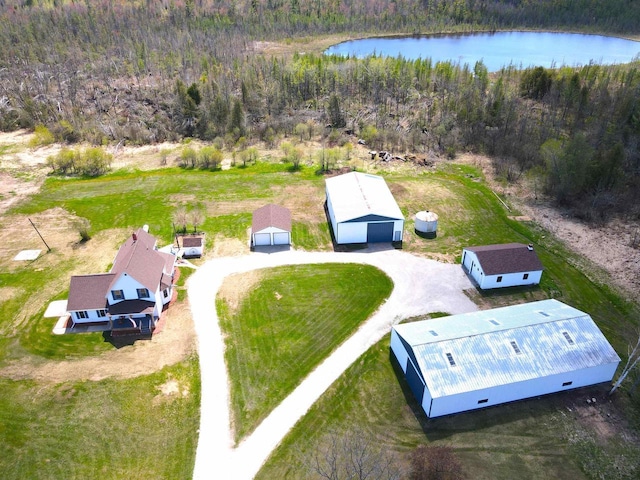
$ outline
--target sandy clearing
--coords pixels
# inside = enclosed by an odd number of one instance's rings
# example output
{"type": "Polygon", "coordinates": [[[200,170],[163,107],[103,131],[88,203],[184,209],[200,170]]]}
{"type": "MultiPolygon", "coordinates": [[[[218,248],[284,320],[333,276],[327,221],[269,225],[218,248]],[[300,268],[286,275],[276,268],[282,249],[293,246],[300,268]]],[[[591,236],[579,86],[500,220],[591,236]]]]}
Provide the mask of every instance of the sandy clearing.
{"type": "Polygon", "coordinates": [[[478,309],[463,292],[473,287],[459,265],[445,264],[415,256],[394,249],[384,250],[379,246],[355,253],[313,252],[289,251],[268,254],[255,252],[249,255],[210,260],[188,279],[188,290],[192,314],[198,339],[201,375],[201,419],[194,474],[195,479],[210,478],[212,471],[227,474],[228,478],[247,479],[253,478],[274,449],[286,434],[328,387],[361,355],[384,336],[394,324],[405,318],[433,312],[463,313],[478,309]],[[386,272],[394,282],[394,291],[378,311],[304,380],[257,428],[234,449],[230,418],[228,380],[224,358],[224,345],[215,308],[216,293],[228,275],[282,265],[328,262],[370,264],[386,272]]]}

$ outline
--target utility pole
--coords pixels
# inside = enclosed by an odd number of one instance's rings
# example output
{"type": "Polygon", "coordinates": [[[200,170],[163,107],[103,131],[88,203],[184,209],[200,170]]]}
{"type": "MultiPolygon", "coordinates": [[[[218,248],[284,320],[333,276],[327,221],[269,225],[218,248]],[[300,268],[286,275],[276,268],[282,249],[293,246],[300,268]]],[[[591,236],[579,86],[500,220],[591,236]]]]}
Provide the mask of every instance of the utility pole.
{"type": "Polygon", "coordinates": [[[41,239],[47,248],[48,252],[52,251],[51,250],[51,249],[46,242],[42,236],[33,222],[28,218],[29,221],[35,230],[38,235],[41,239]]]}

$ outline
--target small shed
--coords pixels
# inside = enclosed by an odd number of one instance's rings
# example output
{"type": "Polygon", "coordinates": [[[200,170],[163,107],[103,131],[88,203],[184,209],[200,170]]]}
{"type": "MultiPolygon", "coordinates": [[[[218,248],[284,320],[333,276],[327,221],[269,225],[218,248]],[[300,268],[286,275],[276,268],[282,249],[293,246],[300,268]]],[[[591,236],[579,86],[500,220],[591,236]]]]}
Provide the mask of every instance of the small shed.
{"type": "Polygon", "coordinates": [[[520,243],[509,243],[483,246],[467,247],[463,249],[462,258],[463,269],[472,277],[481,289],[488,289],[539,284],[543,270],[543,266],[536,253],[533,246],[520,243]]]}
{"type": "Polygon", "coordinates": [[[189,235],[182,237],[182,248],[184,257],[200,257],[203,255],[204,245],[204,235],[189,235]]]}
{"type": "Polygon", "coordinates": [[[375,175],[353,172],[326,179],[326,202],[328,213],[336,243],[343,244],[385,242],[398,242],[403,241],[404,217],[383,177],[375,175]]]}
{"type": "Polygon", "coordinates": [[[287,245],[291,245],[291,213],[287,208],[273,204],[268,204],[253,211],[251,240],[252,246],[287,245]]]}
{"type": "Polygon", "coordinates": [[[612,380],[620,359],[605,337],[588,314],[556,300],[541,301],[393,326],[391,338],[391,350],[404,374],[410,389],[428,417],[437,417],[596,384],[612,380]]]}

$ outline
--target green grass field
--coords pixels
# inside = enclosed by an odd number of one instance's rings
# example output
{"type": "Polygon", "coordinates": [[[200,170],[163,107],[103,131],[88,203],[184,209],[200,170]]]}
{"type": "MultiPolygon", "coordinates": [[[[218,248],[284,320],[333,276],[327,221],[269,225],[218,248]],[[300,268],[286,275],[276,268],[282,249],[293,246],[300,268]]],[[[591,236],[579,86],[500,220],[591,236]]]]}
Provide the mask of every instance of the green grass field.
{"type": "Polygon", "coordinates": [[[345,264],[319,264],[313,265],[279,267],[261,272],[262,281],[246,294],[236,311],[232,313],[224,300],[219,298],[217,304],[222,329],[227,338],[225,354],[232,386],[231,398],[236,440],[240,440],[249,433],[325,358],[341,343],[349,337],[389,295],[393,287],[391,280],[382,271],[367,265],[345,264]]]}
{"type": "MultiPolygon", "coordinates": [[[[55,320],[41,317],[49,301],[65,297],[70,275],[83,269],[99,247],[111,260],[126,233],[146,223],[161,242],[171,242],[171,218],[177,208],[198,205],[208,213],[201,227],[206,232],[208,249],[227,238],[245,243],[252,210],[268,202],[284,204],[293,211],[293,241],[306,250],[330,249],[330,237],[323,209],[324,179],[310,166],[292,174],[283,163],[260,164],[214,172],[170,168],[143,172],[120,171],[95,179],[48,178],[41,190],[0,218],[0,227],[15,239],[25,234],[18,223],[56,208],[89,222],[93,238],[79,249],[67,239],[78,235],[71,226],[62,241],[34,263],[17,264],[0,258],[0,368],[22,361],[37,365],[74,358],[89,358],[116,348],[99,334],[55,337],[50,333],[55,320]]],[[[193,467],[199,406],[197,358],[135,379],[54,383],[45,381],[0,379],[0,472],[10,478],[45,478],[189,478],[193,467]],[[163,398],[158,389],[170,376],[189,388],[188,396],[163,398]],[[148,406],[152,415],[142,414],[148,406]]],[[[609,445],[600,445],[587,434],[569,446],[567,433],[580,430],[572,416],[563,417],[550,402],[525,402],[462,416],[460,420],[424,425],[392,370],[384,341],[355,364],[299,424],[261,472],[261,478],[304,478],[304,462],[328,432],[349,428],[366,431],[399,455],[422,442],[443,442],[453,445],[467,469],[479,478],[515,478],[525,472],[533,478],[580,478],[580,472],[607,473],[613,459],[626,468],[616,451],[626,452],[616,438],[609,445]],[[588,467],[581,459],[593,461],[588,467]]],[[[475,299],[485,307],[552,297],[589,312],[624,359],[628,344],[636,339],[640,317],[638,306],[624,299],[608,286],[606,275],[534,224],[511,221],[507,212],[473,167],[444,164],[433,172],[389,173],[386,177],[407,219],[403,249],[421,255],[458,261],[463,246],[514,241],[534,244],[546,268],[540,289],[519,289],[479,295],[475,299]],[[425,240],[413,234],[412,214],[427,207],[440,215],[437,239],[425,240]]],[[[362,321],[385,295],[382,280],[376,281],[374,297],[340,300],[347,311],[341,325],[326,326],[337,317],[325,306],[336,299],[322,295],[338,273],[330,269],[325,280],[318,280],[319,267],[307,276],[282,270],[279,283],[261,283],[248,297],[245,318],[259,318],[249,305],[256,303],[268,314],[263,332],[258,327],[229,332],[233,338],[246,337],[247,344],[233,349],[236,360],[229,358],[236,416],[241,419],[236,438],[243,437],[323,358],[362,321]],[[309,319],[286,302],[305,291],[310,293],[304,310],[325,313],[309,319]],[[272,358],[270,379],[252,374],[249,367],[272,358]],[[250,390],[264,392],[249,406],[243,398],[250,390]]],[[[636,431],[640,425],[640,400],[620,390],[621,412],[636,431]]],[[[359,283],[351,291],[362,290],[359,283]]]]}

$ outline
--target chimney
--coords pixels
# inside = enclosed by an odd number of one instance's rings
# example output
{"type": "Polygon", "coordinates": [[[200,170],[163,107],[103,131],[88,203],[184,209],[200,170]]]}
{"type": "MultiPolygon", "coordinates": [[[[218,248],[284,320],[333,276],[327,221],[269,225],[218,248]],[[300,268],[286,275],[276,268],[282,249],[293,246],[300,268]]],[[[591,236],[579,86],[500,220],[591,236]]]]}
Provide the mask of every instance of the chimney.
{"type": "Polygon", "coordinates": [[[137,236],[135,232],[131,234],[133,235],[132,236],[133,242],[136,242],[137,240],[137,236]]]}
{"type": "Polygon", "coordinates": [[[529,251],[533,251],[534,250],[533,245],[534,244],[529,244],[527,247],[529,251]]]}

